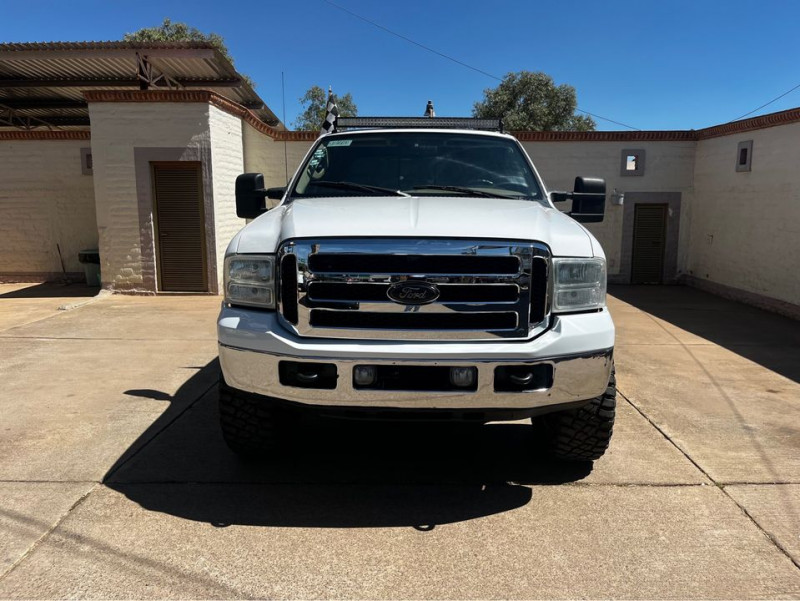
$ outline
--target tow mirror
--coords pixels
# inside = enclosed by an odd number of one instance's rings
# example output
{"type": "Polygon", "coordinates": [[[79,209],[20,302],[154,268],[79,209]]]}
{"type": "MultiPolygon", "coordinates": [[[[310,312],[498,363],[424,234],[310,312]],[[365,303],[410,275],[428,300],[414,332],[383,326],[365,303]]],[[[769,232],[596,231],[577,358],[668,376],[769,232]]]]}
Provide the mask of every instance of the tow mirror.
{"type": "Polygon", "coordinates": [[[603,222],[606,196],[606,185],[604,180],[600,178],[576,177],[574,186],[573,201],[571,216],[578,221],[584,223],[599,222],[603,222]]]}
{"type": "Polygon", "coordinates": [[[264,179],[262,173],[246,173],[238,176],[235,185],[236,207],[237,217],[251,219],[257,217],[267,210],[265,204],[265,198],[269,192],[264,187],[264,179]]]}
{"type": "Polygon", "coordinates": [[[285,186],[281,187],[275,187],[267,189],[267,194],[266,195],[268,199],[278,200],[282,199],[286,191],[286,187],[285,186]]]}
{"type": "Polygon", "coordinates": [[[552,192],[550,196],[553,202],[561,202],[572,199],[572,209],[569,215],[577,221],[583,223],[602,222],[604,217],[606,189],[605,180],[600,178],[576,177],[574,187],[574,192],[552,192]]]}

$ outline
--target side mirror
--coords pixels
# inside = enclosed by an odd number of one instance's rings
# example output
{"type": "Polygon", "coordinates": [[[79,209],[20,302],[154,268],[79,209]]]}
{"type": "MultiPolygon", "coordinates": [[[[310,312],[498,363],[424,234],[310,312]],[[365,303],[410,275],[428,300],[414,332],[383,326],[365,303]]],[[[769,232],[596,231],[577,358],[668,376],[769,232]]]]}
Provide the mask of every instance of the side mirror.
{"type": "Polygon", "coordinates": [[[569,215],[577,221],[583,223],[602,222],[604,217],[606,189],[605,180],[600,178],[576,177],[574,187],[574,192],[551,192],[550,197],[553,202],[561,202],[572,199],[572,209],[569,215]]]}
{"type": "Polygon", "coordinates": [[[600,178],[576,177],[574,187],[572,210],[570,214],[576,221],[584,223],[603,222],[604,214],[606,195],[606,187],[605,180],[600,178]]]}
{"type": "Polygon", "coordinates": [[[270,188],[266,190],[266,195],[268,199],[278,200],[282,199],[286,191],[286,186],[281,187],[276,187],[270,188]]]}
{"type": "Polygon", "coordinates": [[[236,207],[237,216],[241,218],[253,218],[257,217],[266,211],[265,201],[264,200],[267,195],[267,191],[264,187],[264,179],[262,174],[258,173],[246,173],[238,176],[235,185],[236,207]]]}

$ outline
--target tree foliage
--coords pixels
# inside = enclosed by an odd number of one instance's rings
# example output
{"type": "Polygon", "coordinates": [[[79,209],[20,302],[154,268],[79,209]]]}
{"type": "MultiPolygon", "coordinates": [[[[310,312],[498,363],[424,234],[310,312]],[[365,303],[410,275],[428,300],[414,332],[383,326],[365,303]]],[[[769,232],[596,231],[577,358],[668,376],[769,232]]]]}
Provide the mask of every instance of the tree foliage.
{"type": "Polygon", "coordinates": [[[552,78],[546,74],[539,72],[522,71],[508,73],[496,88],[484,90],[484,99],[474,104],[473,116],[483,118],[503,118],[505,129],[513,131],[592,131],[597,126],[591,117],[576,114],[577,100],[575,88],[566,84],[556,86],[552,78]]]}
{"type": "MultiPolygon", "coordinates": [[[[318,86],[314,85],[298,100],[304,108],[303,112],[297,117],[293,124],[295,129],[310,131],[319,130],[322,124],[326,114],[327,98],[327,92],[318,86]]],[[[336,96],[336,103],[340,117],[353,117],[357,116],[357,107],[349,92],[341,96],[336,96]]]]}
{"type": "MultiPolygon", "coordinates": [[[[172,22],[170,18],[165,18],[161,26],[142,28],[134,32],[124,34],[123,40],[137,42],[170,42],[193,41],[206,42],[212,44],[233,66],[234,60],[220,35],[212,32],[207,34],[182,22],[172,22]]],[[[251,87],[255,88],[255,83],[248,75],[240,74],[251,87]]]]}

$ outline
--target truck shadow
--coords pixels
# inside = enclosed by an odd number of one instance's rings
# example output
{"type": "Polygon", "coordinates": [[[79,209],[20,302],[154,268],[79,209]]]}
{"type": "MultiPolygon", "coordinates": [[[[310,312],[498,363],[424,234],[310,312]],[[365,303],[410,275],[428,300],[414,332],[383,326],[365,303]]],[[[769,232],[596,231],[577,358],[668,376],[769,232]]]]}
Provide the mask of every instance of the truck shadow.
{"type": "Polygon", "coordinates": [[[580,480],[591,472],[591,463],[561,463],[545,457],[528,422],[459,427],[435,424],[322,421],[309,423],[279,455],[253,462],[243,462],[227,449],[219,431],[216,387],[212,384],[219,376],[219,364],[214,360],[189,379],[174,396],[153,389],[128,390],[127,394],[171,403],[168,408],[119,459],[106,476],[103,483],[147,509],[220,526],[232,524],[285,527],[383,527],[406,526],[427,530],[437,525],[483,517],[519,508],[531,500],[530,484],[558,484],[580,480]]]}
{"type": "Polygon", "coordinates": [[[54,298],[90,298],[96,296],[101,289],[98,287],[91,287],[82,282],[68,283],[45,282],[26,285],[21,285],[17,288],[0,294],[0,298],[15,299],[54,298]]]}

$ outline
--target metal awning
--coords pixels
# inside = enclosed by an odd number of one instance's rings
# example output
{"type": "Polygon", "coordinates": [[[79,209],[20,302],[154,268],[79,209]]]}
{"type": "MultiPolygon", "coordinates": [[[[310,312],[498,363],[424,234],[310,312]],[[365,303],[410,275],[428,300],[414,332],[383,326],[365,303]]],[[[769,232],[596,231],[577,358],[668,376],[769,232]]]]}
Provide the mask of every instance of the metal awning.
{"type": "Polygon", "coordinates": [[[70,42],[0,43],[0,127],[13,127],[21,129],[89,127],[88,107],[82,92],[89,90],[173,89],[200,89],[212,91],[253,111],[264,123],[284,129],[277,117],[227,59],[213,45],[203,42],[70,42]]]}

